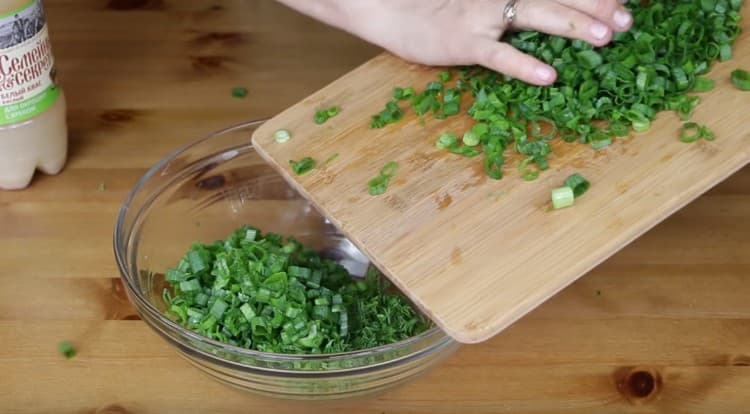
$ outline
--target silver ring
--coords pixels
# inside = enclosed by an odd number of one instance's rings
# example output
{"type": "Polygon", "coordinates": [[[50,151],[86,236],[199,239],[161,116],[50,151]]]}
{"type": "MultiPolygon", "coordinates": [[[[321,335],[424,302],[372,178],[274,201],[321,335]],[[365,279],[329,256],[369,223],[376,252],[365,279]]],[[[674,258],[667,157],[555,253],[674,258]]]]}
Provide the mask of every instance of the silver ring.
{"type": "Polygon", "coordinates": [[[509,0],[507,4],[505,5],[503,13],[503,20],[506,28],[510,28],[512,25],[517,15],[517,4],[519,0],[509,0]]]}

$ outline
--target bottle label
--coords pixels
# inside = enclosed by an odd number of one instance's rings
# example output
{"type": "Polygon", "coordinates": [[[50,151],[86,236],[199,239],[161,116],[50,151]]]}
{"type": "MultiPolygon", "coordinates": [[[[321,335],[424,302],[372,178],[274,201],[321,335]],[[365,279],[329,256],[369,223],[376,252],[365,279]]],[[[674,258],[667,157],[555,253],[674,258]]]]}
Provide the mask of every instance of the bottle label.
{"type": "Polygon", "coordinates": [[[0,126],[24,121],[42,113],[52,105],[61,93],[56,83],[56,74],[44,11],[40,0],[34,0],[19,9],[0,16],[0,126]]]}

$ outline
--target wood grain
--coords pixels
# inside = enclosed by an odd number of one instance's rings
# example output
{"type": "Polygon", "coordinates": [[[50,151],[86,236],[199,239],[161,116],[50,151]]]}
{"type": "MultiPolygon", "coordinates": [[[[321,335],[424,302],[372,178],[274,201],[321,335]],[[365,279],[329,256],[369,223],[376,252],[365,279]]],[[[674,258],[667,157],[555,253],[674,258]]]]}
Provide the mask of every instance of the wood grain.
{"type": "Polygon", "coordinates": [[[532,183],[525,182],[515,168],[519,160],[506,163],[505,176],[501,181],[488,180],[482,169],[481,160],[456,156],[436,149],[433,143],[443,131],[467,131],[472,119],[465,113],[439,121],[427,116],[426,123],[409,110],[401,123],[374,130],[369,128],[370,115],[378,114],[396,86],[422,86],[435,79],[441,69],[408,64],[388,54],[380,55],[271,119],[254,133],[253,140],[260,153],[324,213],[445,331],[460,342],[477,343],[495,335],[662,220],[750,162],[750,134],[745,126],[750,95],[732,86],[729,74],[735,67],[750,67],[750,9],[744,8],[743,35],[735,42],[735,58],[716,66],[708,76],[716,81],[716,89],[703,95],[692,121],[709,126],[720,137],[716,142],[700,141],[690,146],[677,140],[682,123],[674,113],[660,113],[648,132],[633,135],[597,152],[585,145],[573,145],[557,140],[548,170],[532,183]],[[549,193],[576,171],[592,182],[592,189],[569,210],[551,211],[549,193]],[[399,165],[397,176],[385,195],[375,197],[368,195],[366,184],[391,160],[399,165]],[[333,154],[340,154],[335,161],[300,177],[291,171],[289,161],[311,156],[321,162],[333,154]],[[321,108],[339,104],[343,112],[322,126],[314,125],[313,114],[321,108]],[[284,127],[293,133],[293,142],[281,144],[274,141],[273,132],[284,127]]]}
{"type": "Polygon", "coordinates": [[[427,376],[368,401],[344,401],[326,405],[290,404],[238,392],[213,381],[188,364],[142,322],[126,299],[112,253],[111,242],[115,213],[128,192],[148,167],[176,147],[231,124],[275,114],[374,56],[378,51],[350,37],[295,14],[271,1],[46,0],[55,54],[69,99],[72,155],[65,171],[57,177],[38,176],[29,190],[0,194],[0,412],[16,414],[161,414],[197,412],[236,413],[492,414],[499,413],[744,413],[750,403],[750,304],[750,167],[746,167],[651,230],[497,336],[481,345],[466,346],[427,376]],[[70,340],[80,351],[76,358],[64,361],[55,350],[60,340],[70,340]],[[232,99],[228,91],[235,85],[246,85],[251,91],[246,100],[232,99]],[[235,62],[219,68],[204,66],[210,56],[228,56],[235,62]],[[634,390],[643,390],[650,377],[661,384],[648,397],[636,398],[634,390]],[[227,33],[239,33],[242,40],[227,40],[227,33]]]}

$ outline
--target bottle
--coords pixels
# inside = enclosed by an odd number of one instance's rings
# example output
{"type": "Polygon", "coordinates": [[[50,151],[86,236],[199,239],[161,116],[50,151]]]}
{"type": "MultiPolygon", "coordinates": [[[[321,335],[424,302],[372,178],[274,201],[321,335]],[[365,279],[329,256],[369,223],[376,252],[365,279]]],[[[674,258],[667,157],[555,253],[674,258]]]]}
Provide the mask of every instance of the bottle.
{"type": "Polygon", "coordinates": [[[56,174],[61,171],[66,161],[68,137],[67,133],[65,96],[56,81],[56,73],[44,11],[40,0],[0,0],[0,189],[22,189],[28,186],[36,169],[48,174],[56,174]]]}

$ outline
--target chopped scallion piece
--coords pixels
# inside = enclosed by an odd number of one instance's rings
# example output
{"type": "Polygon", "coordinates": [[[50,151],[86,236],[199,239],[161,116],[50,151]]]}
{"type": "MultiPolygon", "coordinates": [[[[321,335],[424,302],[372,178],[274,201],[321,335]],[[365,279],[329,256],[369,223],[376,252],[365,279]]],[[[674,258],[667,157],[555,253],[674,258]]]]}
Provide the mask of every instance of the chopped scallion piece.
{"type": "Polygon", "coordinates": [[[538,178],[539,172],[531,169],[526,166],[535,159],[532,157],[528,157],[520,162],[519,166],[519,170],[521,174],[522,179],[526,181],[532,181],[538,178]]]}
{"type": "Polygon", "coordinates": [[[368,182],[368,190],[369,194],[375,196],[384,194],[388,187],[389,183],[389,178],[384,176],[379,176],[374,178],[368,182]]]}
{"type": "Polygon", "coordinates": [[[312,158],[308,156],[298,161],[290,160],[289,163],[291,168],[297,175],[301,175],[306,173],[313,169],[316,165],[316,162],[312,158]]]}
{"type": "Polygon", "coordinates": [[[76,349],[75,348],[72,344],[67,341],[63,341],[58,344],[58,350],[66,359],[70,359],[74,357],[77,353],[76,349]]]}
{"type": "Polygon", "coordinates": [[[568,177],[565,181],[565,186],[570,187],[572,190],[575,198],[577,198],[584,194],[589,188],[590,184],[583,176],[578,173],[574,173],[568,177]]]}
{"type": "Polygon", "coordinates": [[[728,60],[732,58],[733,53],[732,52],[732,48],[730,44],[722,44],[719,48],[719,60],[723,62],[728,60]]]}
{"type": "Polygon", "coordinates": [[[458,139],[455,134],[450,133],[446,132],[446,133],[441,134],[436,143],[436,147],[439,149],[444,149],[451,148],[457,145],[458,139]]]}
{"type": "Polygon", "coordinates": [[[244,87],[233,87],[231,91],[232,96],[236,98],[242,98],[246,97],[248,93],[248,89],[244,87]]]}
{"type": "Polygon", "coordinates": [[[551,196],[552,204],[554,209],[559,209],[567,207],[572,206],[574,202],[574,195],[573,190],[569,187],[565,186],[551,190],[551,196]]]}
{"type": "Polygon", "coordinates": [[[283,143],[287,142],[291,139],[291,135],[289,131],[285,129],[278,129],[274,134],[274,140],[278,143],[283,143]]]}
{"type": "Polygon", "coordinates": [[[706,92],[711,90],[715,87],[715,82],[711,79],[701,76],[695,78],[695,83],[693,89],[696,92],[706,92]]]}
{"type": "Polygon", "coordinates": [[[736,88],[745,91],[750,91],[750,72],[742,69],[736,69],[731,72],[731,78],[732,82],[736,88]]]}
{"type": "Polygon", "coordinates": [[[390,161],[381,169],[380,174],[380,175],[390,177],[394,176],[398,169],[398,166],[396,162],[392,161],[390,161]]]}
{"type": "Polygon", "coordinates": [[[479,144],[480,140],[480,139],[477,135],[477,134],[470,130],[465,132],[463,136],[462,141],[466,146],[475,146],[479,144]]]}
{"type": "Polygon", "coordinates": [[[329,119],[337,115],[340,111],[340,106],[332,106],[332,107],[324,109],[317,111],[314,117],[314,120],[316,124],[320,125],[324,123],[329,119]]]}
{"type": "Polygon", "coordinates": [[[680,141],[687,143],[691,143],[697,141],[701,139],[705,139],[711,142],[715,137],[714,133],[705,127],[694,122],[687,122],[683,124],[680,133],[680,141]]]}
{"type": "Polygon", "coordinates": [[[368,191],[371,195],[375,196],[383,194],[387,189],[390,183],[390,179],[394,176],[398,169],[398,165],[393,161],[391,161],[382,167],[378,176],[369,181],[368,186],[368,191]]]}
{"type": "Polygon", "coordinates": [[[645,119],[646,120],[632,121],[632,127],[634,131],[639,132],[644,132],[650,129],[651,125],[651,123],[649,120],[645,119]]]}
{"type": "Polygon", "coordinates": [[[397,101],[403,99],[404,92],[403,88],[397,87],[393,89],[393,100],[397,101]]]}

